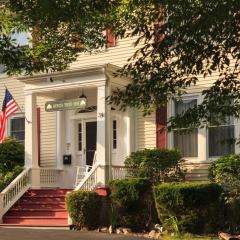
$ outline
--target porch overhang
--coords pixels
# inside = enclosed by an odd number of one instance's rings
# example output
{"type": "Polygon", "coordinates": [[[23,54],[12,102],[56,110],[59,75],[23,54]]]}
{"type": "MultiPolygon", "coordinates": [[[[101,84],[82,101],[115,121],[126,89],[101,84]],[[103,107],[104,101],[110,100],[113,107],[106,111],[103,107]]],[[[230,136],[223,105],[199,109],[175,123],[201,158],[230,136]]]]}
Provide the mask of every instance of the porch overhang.
{"type": "Polygon", "coordinates": [[[36,74],[32,76],[22,76],[17,79],[25,84],[25,94],[38,93],[42,93],[52,91],[72,89],[84,87],[97,87],[103,85],[107,85],[109,81],[113,86],[119,87],[117,86],[124,86],[131,82],[131,78],[116,76],[116,72],[121,68],[111,64],[101,64],[93,67],[73,69],[61,72],[47,73],[36,74]]]}

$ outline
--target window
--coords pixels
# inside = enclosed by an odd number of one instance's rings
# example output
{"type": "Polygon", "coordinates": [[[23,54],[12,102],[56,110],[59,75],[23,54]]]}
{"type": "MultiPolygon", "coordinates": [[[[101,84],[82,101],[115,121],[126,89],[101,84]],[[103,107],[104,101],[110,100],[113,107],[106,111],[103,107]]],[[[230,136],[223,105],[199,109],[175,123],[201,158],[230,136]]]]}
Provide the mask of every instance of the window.
{"type": "Polygon", "coordinates": [[[78,151],[82,151],[82,125],[80,122],[78,125],[78,151]]]}
{"type": "Polygon", "coordinates": [[[23,143],[24,145],[25,135],[25,118],[23,117],[15,117],[10,120],[10,136],[14,138],[21,143],[23,143]]]}
{"type": "Polygon", "coordinates": [[[116,120],[113,120],[113,149],[117,149],[117,124],[116,120]]]}
{"type": "MultiPolygon", "coordinates": [[[[180,151],[183,157],[197,157],[198,155],[198,129],[194,129],[189,132],[184,131],[186,130],[180,129],[175,129],[173,132],[173,137],[174,147],[180,151]]],[[[181,114],[198,103],[196,99],[190,99],[192,100],[187,100],[175,102],[175,115],[181,114]]]]}
{"type": "Polygon", "coordinates": [[[213,124],[208,127],[208,139],[209,157],[213,157],[218,156],[229,154],[235,152],[235,138],[234,133],[235,129],[234,124],[234,118],[232,117],[227,117],[225,121],[220,125],[216,126],[213,124]]]}
{"type": "Polygon", "coordinates": [[[0,74],[4,73],[5,67],[3,64],[0,64],[0,74]]]}

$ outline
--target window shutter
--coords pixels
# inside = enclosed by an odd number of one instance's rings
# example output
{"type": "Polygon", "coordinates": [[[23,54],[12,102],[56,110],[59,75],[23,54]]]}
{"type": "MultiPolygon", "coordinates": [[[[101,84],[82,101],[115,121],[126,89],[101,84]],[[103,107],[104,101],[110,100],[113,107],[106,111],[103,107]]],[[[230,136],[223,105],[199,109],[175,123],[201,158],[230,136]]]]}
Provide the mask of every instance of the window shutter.
{"type": "Polygon", "coordinates": [[[167,148],[167,129],[166,131],[167,123],[167,107],[160,107],[156,112],[156,137],[157,137],[156,141],[157,145],[156,143],[157,148],[161,149],[166,148],[167,148]]]}
{"type": "Polygon", "coordinates": [[[106,47],[108,48],[117,46],[116,45],[116,38],[115,34],[110,30],[112,29],[107,29],[106,32],[106,47]]]}

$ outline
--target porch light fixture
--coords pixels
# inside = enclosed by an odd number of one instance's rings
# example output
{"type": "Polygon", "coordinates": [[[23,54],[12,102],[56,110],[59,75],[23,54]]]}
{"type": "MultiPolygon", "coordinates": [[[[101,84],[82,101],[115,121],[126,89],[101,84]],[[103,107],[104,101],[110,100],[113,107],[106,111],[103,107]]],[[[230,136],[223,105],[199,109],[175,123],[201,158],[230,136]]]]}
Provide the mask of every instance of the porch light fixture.
{"type": "Polygon", "coordinates": [[[87,97],[82,93],[81,97],[80,95],[79,97],[80,101],[80,107],[81,109],[85,109],[87,105],[87,97]]]}

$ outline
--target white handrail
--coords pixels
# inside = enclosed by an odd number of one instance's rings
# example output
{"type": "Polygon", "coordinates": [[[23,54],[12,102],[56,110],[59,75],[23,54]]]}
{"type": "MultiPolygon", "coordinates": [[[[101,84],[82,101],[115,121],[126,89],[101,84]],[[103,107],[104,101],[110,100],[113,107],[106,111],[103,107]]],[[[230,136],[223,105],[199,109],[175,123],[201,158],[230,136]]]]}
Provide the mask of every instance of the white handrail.
{"type": "Polygon", "coordinates": [[[75,188],[74,191],[82,190],[83,191],[91,191],[95,189],[98,183],[97,174],[99,167],[101,167],[100,164],[96,164],[94,165],[93,165],[91,170],[87,173],[86,174],[85,176],[75,188]]]}
{"type": "Polygon", "coordinates": [[[9,210],[24,193],[30,188],[31,184],[31,179],[30,175],[31,169],[27,168],[28,169],[24,169],[8,186],[0,193],[0,218],[9,210]]]}

